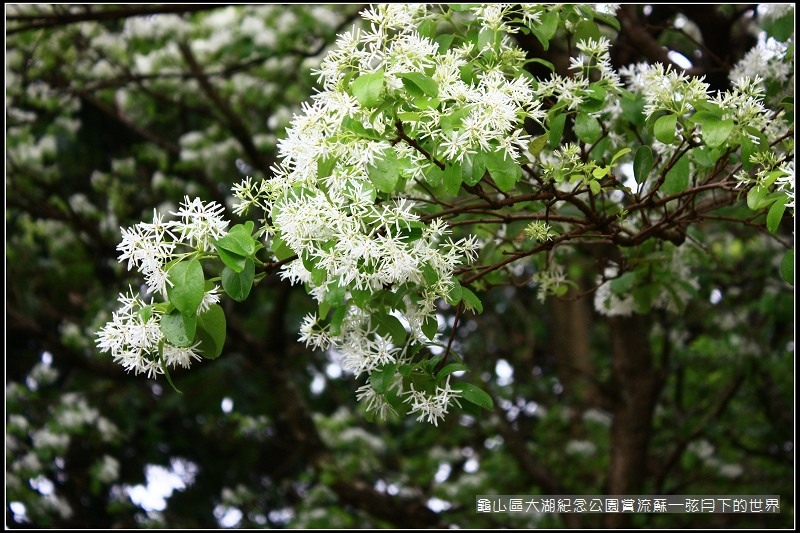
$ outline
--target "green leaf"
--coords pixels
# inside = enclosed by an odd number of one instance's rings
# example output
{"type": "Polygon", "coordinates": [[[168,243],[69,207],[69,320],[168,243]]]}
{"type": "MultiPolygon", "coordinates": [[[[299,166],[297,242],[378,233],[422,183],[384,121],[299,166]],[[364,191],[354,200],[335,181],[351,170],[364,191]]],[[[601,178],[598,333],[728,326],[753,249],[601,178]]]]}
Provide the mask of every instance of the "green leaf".
{"type": "Polygon", "coordinates": [[[378,333],[383,336],[390,336],[394,344],[401,347],[405,341],[407,334],[406,330],[401,321],[395,316],[385,313],[380,313],[372,315],[371,319],[376,322],[378,333]]]}
{"type": "Polygon", "coordinates": [[[433,109],[437,108],[441,101],[437,98],[431,98],[424,96],[413,98],[412,102],[415,107],[420,110],[433,109]]]}
{"type": "Polygon", "coordinates": [[[363,107],[375,107],[379,100],[384,83],[384,71],[381,69],[373,73],[362,74],[354,80],[351,86],[351,90],[353,95],[363,107]]]}
{"type": "Polygon", "coordinates": [[[600,30],[597,24],[593,21],[586,19],[579,21],[574,30],[575,36],[575,42],[582,40],[586,41],[590,39],[597,41],[599,41],[601,36],[600,30]]]}
{"type": "Polygon", "coordinates": [[[463,288],[458,281],[459,280],[454,279],[453,284],[446,298],[447,303],[451,305],[457,305],[461,301],[463,292],[463,288]]]}
{"type": "Polygon", "coordinates": [[[176,263],[168,272],[167,294],[170,301],[182,314],[189,316],[195,316],[205,292],[205,281],[201,264],[196,258],[176,263]]]}
{"type": "Polygon", "coordinates": [[[774,38],[778,41],[786,41],[794,32],[794,10],[778,18],[772,18],[765,20],[762,27],[766,31],[768,35],[774,38]]]}
{"type": "Polygon", "coordinates": [[[601,166],[603,167],[596,167],[592,172],[592,176],[596,179],[601,179],[610,173],[610,168],[605,166],[601,166]]]}
{"type": "Polygon", "coordinates": [[[396,374],[397,368],[397,363],[388,363],[374,370],[370,374],[370,384],[375,391],[380,394],[385,394],[392,383],[396,374]]]}
{"type": "MultiPolygon", "coordinates": [[[[404,86],[409,90],[409,85],[412,85],[423,93],[433,98],[438,97],[438,85],[435,80],[422,73],[411,72],[397,74],[402,78],[404,86]]],[[[421,96],[421,94],[414,94],[414,96],[421,96]]],[[[409,92],[414,93],[410,89],[409,92]]]]}
{"type": "Polygon", "coordinates": [[[161,319],[160,328],[167,341],[174,346],[179,347],[190,347],[194,341],[197,323],[197,315],[190,316],[182,314],[176,309],[171,313],[163,315],[161,319]]]}
{"type": "Polygon", "coordinates": [[[495,49],[495,44],[497,41],[498,32],[487,26],[483,26],[478,35],[477,50],[483,50],[488,47],[488,48],[495,49]]]}
{"type": "Polygon", "coordinates": [[[638,128],[644,126],[646,118],[643,112],[644,104],[644,97],[639,94],[621,97],[620,101],[622,112],[622,117],[629,122],[638,128]]]}
{"type": "Polygon", "coordinates": [[[347,287],[340,284],[340,278],[333,278],[336,280],[327,285],[327,291],[324,297],[324,301],[333,307],[340,306],[343,302],[347,291],[347,287]]]}
{"type": "Polygon", "coordinates": [[[254,261],[249,257],[245,259],[245,266],[239,273],[228,267],[224,268],[221,276],[223,288],[228,295],[235,300],[240,302],[245,300],[249,294],[253,285],[255,273],[254,261]]]}
{"type": "Polygon", "coordinates": [[[204,312],[197,316],[197,327],[196,334],[199,341],[198,350],[202,356],[208,359],[217,359],[222,352],[226,337],[226,318],[223,310],[218,304],[213,304],[204,312]]]}
{"type": "Polygon", "coordinates": [[[673,114],[668,114],[657,119],[654,125],[654,136],[660,141],[665,144],[672,144],[675,139],[675,132],[677,124],[677,116],[673,114]]]}
{"type": "MultiPolygon", "coordinates": [[[[751,156],[764,149],[761,147],[767,146],[767,141],[763,138],[761,133],[754,129],[759,142],[754,142],[750,137],[750,135],[745,135],[742,137],[741,150],[741,158],[742,168],[745,170],[749,170],[753,168],[755,164],[751,160],[751,156]]],[[[750,128],[745,128],[748,134],[753,133],[750,128]]]]}
{"type": "Polygon", "coordinates": [[[734,121],[731,119],[727,119],[723,120],[708,120],[702,123],[702,137],[707,146],[714,147],[719,147],[726,141],[733,129],[734,125],[734,121]]]}
{"type": "Polygon", "coordinates": [[[613,165],[616,160],[622,157],[633,150],[629,147],[627,147],[620,150],[613,156],[611,160],[610,165],[613,165]]]}
{"type": "Polygon", "coordinates": [[[539,155],[547,142],[548,134],[543,134],[535,138],[530,141],[528,149],[534,158],[538,158],[539,155]]]}
{"type": "Polygon", "coordinates": [[[483,312],[483,306],[481,301],[473,291],[466,287],[462,286],[461,289],[461,296],[462,300],[467,308],[472,310],[479,314],[483,312]]]}
{"type": "Polygon", "coordinates": [[[586,144],[592,144],[599,140],[602,135],[602,128],[598,120],[594,117],[585,113],[578,113],[575,119],[574,131],[578,138],[586,144]]]}
{"type": "Polygon", "coordinates": [[[594,19],[599,20],[607,24],[613,28],[617,31],[620,31],[621,28],[619,20],[613,15],[602,13],[597,12],[593,14],[594,19]]]}
{"type": "Polygon", "coordinates": [[[748,207],[752,210],[756,210],[759,209],[763,199],[764,199],[769,191],[767,187],[756,185],[749,190],[746,198],[748,207]]]}
{"type": "Polygon", "coordinates": [[[445,54],[450,47],[455,37],[455,35],[449,33],[445,33],[437,36],[434,40],[439,46],[439,54],[445,54]]]}
{"type": "Polygon", "coordinates": [[[297,254],[280,238],[279,234],[276,234],[273,238],[271,248],[276,257],[280,262],[297,254]]]}
{"type": "Polygon", "coordinates": [[[400,170],[400,163],[393,148],[388,148],[383,153],[380,159],[375,162],[374,166],[368,168],[369,178],[378,190],[385,193],[392,193],[399,182],[400,170]]]}
{"type": "Polygon", "coordinates": [[[485,157],[486,166],[499,189],[504,192],[509,192],[522,177],[522,168],[512,157],[504,154],[504,151],[486,152],[485,157]]]}
{"type": "Polygon", "coordinates": [[[663,192],[669,195],[676,194],[686,189],[689,185],[690,165],[688,156],[684,154],[667,173],[662,188],[663,192]]]}
{"type": "Polygon", "coordinates": [[[404,122],[417,122],[422,118],[422,114],[418,112],[400,112],[397,114],[397,118],[404,122]]]}
{"type": "Polygon", "coordinates": [[[462,183],[462,170],[461,165],[457,162],[453,162],[446,165],[443,175],[444,186],[447,193],[454,196],[458,194],[462,183]]]}
{"type": "Polygon", "coordinates": [[[551,118],[549,122],[550,126],[549,137],[549,141],[552,148],[557,148],[560,144],[564,129],[567,116],[566,114],[558,113],[551,118]]]}
{"type": "Polygon", "coordinates": [[[332,336],[336,337],[341,334],[341,328],[349,306],[344,305],[336,308],[331,317],[329,325],[329,332],[332,336]]]}
{"type": "MultiPolygon", "coordinates": [[[[555,71],[555,65],[552,63],[542,58],[534,57],[535,58],[530,58],[525,61],[525,64],[530,63],[534,63],[539,64],[545,67],[551,71],[555,71]]],[[[524,73],[526,71],[523,71],[523,75],[524,73]]]]}
{"type": "Polygon", "coordinates": [[[594,180],[588,182],[588,184],[590,189],[592,193],[596,195],[600,194],[602,188],[599,182],[594,180]]]}
{"type": "Polygon", "coordinates": [[[642,314],[647,313],[651,310],[654,301],[660,292],[657,286],[653,284],[646,285],[641,285],[634,288],[631,293],[634,301],[634,307],[635,311],[642,314]]]}
{"type": "Polygon", "coordinates": [[[487,410],[492,410],[494,405],[491,396],[482,389],[476,386],[466,382],[457,382],[451,385],[451,388],[460,392],[462,398],[487,410]]]}
{"type": "Polygon", "coordinates": [[[223,248],[217,247],[217,251],[221,259],[226,266],[235,272],[241,272],[245,266],[247,257],[229,251],[223,248]]]}
{"type": "Polygon", "coordinates": [[[789,250],[784,256],[781,263],[781,273],[784,281],[793,285],[794,278],[793,269],[794,260],[793,257],[793,250],[789,250]]]}
{"type": "Polygon", "coordinates": [[[559,19],[558,13],[554,11],[547,11],[542,16],[539,24],[534,24],[531,30],[541,44],[544,50],[547,51],[549,47],[549,41],[555,34],[558,27],[559,19]]]}
{"type": "Polygon", "coordinates": [[[422,268],[423,278],[425,279],[427,286],[432,286],[436,284],[439,280],[439,276],[436,271],[429,263],[425,263],[422,268]]]}
{"type": "Polygon", "coordinates": [[[368,128],[360,121],[347,116],[342,121],[342,128],[355,133],[359,136],[366,139],[377,140],[379,141],[383,139],[374,129],[368,128]]]}
{"type": "Polygon", "coordinates": [[[642,146],[637,149],[634,159],[634,176],[637,183],[640,184],[646,180],[653,168],[654,162],[653,152],[649,146],[642,146]]]}
{"type": "Polygon", "coordinates": [[[469,180],[465,176],[464,181],[469,185],[474,185],[482,179],[486,171],[486,166],[485,157],[483,152],[479,152],[472,155],[470,159],[471,167],[469,180]]]}
{"type": "Polygon", "coordinates": [[[325,178],[331,175],[333,169],[338,161],[338,158],[328,156],[317,159],[317,176],[320,180],[325,178]]]}
{"type": "Polygon", "coordinates": [[[423,332],[428,339],[433,340],[438,331],[438,320],[434,317],[428,316],[422,324],[421,328],[423,332]]]}
{"type": "Polygon", "coordinates": [[[243,228],[238,231],[231,231],[219,239],[213,241],[214,246],[219,250],[221,248],[242,256],[251,256],[255,251],[255,247],[256,243],[250,234],[246,233],[243,226],[236,226],[243,228]]]}
{"type": "Polygon", "coordinates": [[[153,311],[153,305],[146,305],[138,310],[138,315],[141,321],[145,323],[151,319],[153,311]]]}
{"type": "Polygon", "coordinates": [[[627,294],[631,291],[636,279],[635,272],[628,272],[610,281],[610,287],[612,292],[618,295],[623,295],[627,294]]]}
{"type": "Polygon", "coordinates": [[[452,363],[445,366],[437,373],[435,377],[435,381],[437,385],[447,376],[455,372],[468,371],[468,367],[461,363],[452,363]]]}
{"type": "Polygon", "coordinates": [[[704,146],[693,148],[690,152],[692,157],[692,162],[695,163],[696,167],[700,167],[706,169],[713,169],[719,157],[717,150],[704,146]]]}
{"type": "Polygon", "coordinates": [[[445,173],[438,165],[431,163],[423,167],[424,169],[425,181],[433,187],[437,187],[441,185],[443,181],[445,173]]]}
{"type": "Polygon", "coordinates": [[[775,201],[770,208],[767,215],[767,228],[770,233],[775,233],[783,217],[786,206],[787,199],[785,196],[775,201]]]}

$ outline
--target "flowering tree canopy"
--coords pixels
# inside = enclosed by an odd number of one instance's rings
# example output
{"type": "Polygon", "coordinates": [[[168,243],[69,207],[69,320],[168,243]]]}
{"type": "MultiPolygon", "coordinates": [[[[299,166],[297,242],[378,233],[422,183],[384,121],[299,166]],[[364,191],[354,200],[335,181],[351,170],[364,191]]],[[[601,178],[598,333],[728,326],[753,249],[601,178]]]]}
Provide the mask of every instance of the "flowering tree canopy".
{"type": "MultiPolygon", "coordinates": [[[[44,329],[24,317],[42,314],[48,299],[23,297],[85,276],[97,282],[64,293],[82,311],[45,346],[78,367],[97,365],[107,374],[143,375],[162,402],[188,402],[207,385],[229,400],[236,394],[260,398],[235,421],[237,438],[260,441],[294,457],[285,473],[268,458],[269,481],[293,474],[308,498],[285,517],[248,514],[252,524],[332,527],[362,525],[333,516],[316,523],[313,507],[336,503],[361,509],[382,525],[420,527],[460,524],[479,491],[496,492],[489,480],[433,490],[472,459],[440,448],[425,451],[426,466],[446,464],[448,471],[404,492],[408,469],[388,478],[372,476],[391,455],[369,431],[400,432],[404,454],[458,427],[455,448],[473,450],[471,430],[482,427],[481,446],[513,454],[494,474],[516,461],[520,476],[498,493],[617,494],[667,493],[689,460],[732,480],[742,474],[737,458],[755,442],[781,442],[784,431],[745,437],[725,458],[708,451],[708,440],[730,438],[722,422],[706,435],[705,425],[738,406],[745,413],[755,392],[741,392],[746,375],[766,375],[767,359],[782,369],[791,360],[794,214],[794,6],[719,6],[704,23],[704,9],[606,4],[384,4],[368,6],[97,6],[7,7],[8,36],[7,192],[13,238],[6,244],[12,271],[20,271],[44,239],[59,276],[15,289],[9,304],[14,328],[45,339],[44,329]],[[543,465],[532,431],[538,422],[552,430],[551,453],[598,458],[588,477],[543,465]],[[702,403],[705,364],[718,399],[687,415],[683,376],[694,369],[691,396],[702,403]],[[305,368],[325,383],[339,380],[327,407],[311,412],[324,386],[291,376],[305,368]],[[728,42],[716,42],[705,24],[723,19],[729,26],[728,42]],[[669,438],[656,429],[682,423],[680,438],[669,438]],[[296,450],[283,449],[276,435],[288,435],[296,450]],[[664,33],[643,30],[645,18],[664,33]],[[544,356],[533,339],[547,339],[544,356]]],[[[9,418],[14,447],[15,498],[29,506],[11,511],[18,523],[34,514],[22,477],[44,496],[42,459],[66,455],[73,435],[91,432],[99,443],[122,443],[125,432],[75,393],[68,393],[35,430],[21,414],[9,418]]],[[[47,361],[6,396],[21,413],[36,390],[60,379],[47,361]]],[[[263,508],[256,483],[240,484],[216,499],[223,509],[263,508]]],[[[120,476],[120,460],[106,453],[91,463],[93,498],[120,476]]],[[[74,519],[56,496],[33,522],[74,519]]],[[[775,413],[786,395],[782,388],[764,402],[775,413]]],[[[603,526],[628,526],[627,517],[607,517],[603,526]]],[[[200,423],[190,411],[181,417],[188,428],[200,423]]],[[[558,524],[579,527],[579,518],[563,517],[558,524]]],[[[164,525],[151,515],[139,524],[164,525]]]]}
{"type": "MultiPolygon", "coordinates": [[[[232,226],[218,203],[186,198],[172,221],[164,222],[162,213],[123,232],[119,258],[144,274],[148,294],[162,297],[162,304],[134,294],[120,296],[121,308],[99,334],[97,345],[129,370],[151,376],[222,354],[226,331],[219,291],[240,302],[265,275],[277,270],[281,278],[303,286],[319,305],[300,325],[300,340],[315,348],[334,350],[345,370],[369,380],[357,390],[369,413],[384,416],[402,409],[436,425],[460,398],[490,410],[493,401],[483,390],[466,381],[450,382],[453,373],[468,371],[463,356],[440,336],[439,305],[454,306],[457,314],[482,311],[480,292],[520,277],[515,268],[529,268],[540,298],[566,295],[571,281],[565,273],[573,247],[600,247],[594,300],[598,312],[609,315],[647,313],[656,307],[679,313],[697,292],[694,254],[704,254],[711,236],[694,228],[744,199],[753,214],[733,216],[744,224],[761,224],[774,235],[787,209],[794,211],[793,123],[787,99],[793,86],[790,48],[771,39],[772,67],[760,72],[743,62],[732,70],[732,88],[714,92],[703,79],[689,76],[670,65],[641,63],[615,70],[610,61],[610,42],[602,30],[620,30],[620,24],[606,8],[587,5],[470,5],[435,8],[420,4],[373,6],[361,12],[366,26],[343,33],[315,71],[321,88],[295,117],[278,145],[280,159],[264,177],[247,177],[233,187],[234,213],[256,219],[232,226]],[[534,62],[554,71],[550,62],[529,55],[511,39],[517,33],[531,34],[546,48],[559,30],[566,32],[575,48],[567,73],[538,78],[524,67],[534,62]]],[[[776,237],[775,253],[783,257],[784,277],[791,281],[792,247],[776,237]]]]}

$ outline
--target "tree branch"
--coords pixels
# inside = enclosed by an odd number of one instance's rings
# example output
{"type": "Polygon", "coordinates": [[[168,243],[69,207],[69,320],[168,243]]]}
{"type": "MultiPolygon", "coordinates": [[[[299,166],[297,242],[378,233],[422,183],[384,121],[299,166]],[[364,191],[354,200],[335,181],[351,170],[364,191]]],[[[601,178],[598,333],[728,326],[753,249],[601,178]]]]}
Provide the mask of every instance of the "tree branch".
{"type": "Polygon", "coordinates": [[[92,6],[85,6],[87,11],[80,13],[65,12],[61,13],[6,15],[6,21],[19,24],[7,28],[6,36],[26,31],[70,25],[75,23],[96,21],[101,22],[113,21],[133,17],[160,14],[173,14],[192,13],[225,7],[232,4],[164,4],[146,5],[124,4],[115,8],[99,11],[88,11],[92,6]]]}
{"type": "Polygon", "coordinates": [[[189,45],[182,41],[178,46],[184,59],[189,67],[193,76],[198,82],[201,88],[208,98],[212,101],[222,114],[228,128],[241,145],[253,165],[259,169],[264,175],[268,175],[270,170],[270,162],[257,149],[254,144],[250,133],[245,125],[231,107],[220,95],[198,63],[189,45]]]}

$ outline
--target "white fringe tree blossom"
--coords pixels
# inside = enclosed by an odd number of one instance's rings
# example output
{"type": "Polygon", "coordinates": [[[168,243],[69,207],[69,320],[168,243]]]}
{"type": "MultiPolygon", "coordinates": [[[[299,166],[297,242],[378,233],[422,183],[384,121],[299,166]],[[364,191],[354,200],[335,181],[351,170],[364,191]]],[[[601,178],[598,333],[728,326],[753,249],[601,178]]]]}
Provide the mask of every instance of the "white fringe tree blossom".
{"type": "Polygon", "coordinates": [[[362,11],[363,24],[345,32],[315,70],[320,88],[294,117],[278,147],[280,159],[265,179],[247,178],[233,186],[237,216],[259,211],[260,220],[228,228],[221,205],[187,198],[169,223],[156,211],[151,222],[121,230],[120,259],[143,274],[148,292],[165,300],[155,304],[133,294],[120,297],[121,308],[98,334],[97,345],[127,369],[150,376],[221,354],[226,330],[217,283],[236,301],[244,300],[255,282],[274,271],[291,284],[302,284],[318,306],[299,326],[299,340],[312,349],[330,350],[356,378],[367,378],[355,393],[371,418],[408,414],[438,426],[453,405],[492,408],[492,398],[475,384],[450,378],[469,369],[450,340],[441,339],[438,313],[443,305],[456,309],[455,330],[460,313],[483,311],[476,292],[493,286],[492,276],[508,274],[511,262],[528,263],[534,270],[527,282],[538,286],[540,299],[563,296],[570,286],[563,250],[567,243],[600,242],[634,250],[619,263],[602,264],[595,299],[599,311],[610,316],[659,308],[678,312],[696,288],[690,268],[678,268],[687,225],[715,206],[715,190],[733,202],[737,186],[747,188],[747,207],[766,214],[766,228],[774,234],[786,207],[794,208],[792,124],[784,107],[765,104],[794,74],[788,71],[791,48],[765,42],[745,58],[746,63],[770,54],[769,69],[741,63],[732,89],[714,95],[705,81],[661,64],[630,65],[618,71],[612,66],[607,31],[619,30],[615,5],[506,4],[468,5],[381,4],[362,11]],[[531,34],[546,48],[558,31],[565,31],[575,42],[567,76],[534,77],[525,67],[532,63],[554,70],[548,62],[528,56],[513,40],[520,33],[531,34]],[[201,262],[221,268],[221,276],[208,278],[201,262]],[[525,223],[515,235],[508,234],[513,221],[525,223]]]}

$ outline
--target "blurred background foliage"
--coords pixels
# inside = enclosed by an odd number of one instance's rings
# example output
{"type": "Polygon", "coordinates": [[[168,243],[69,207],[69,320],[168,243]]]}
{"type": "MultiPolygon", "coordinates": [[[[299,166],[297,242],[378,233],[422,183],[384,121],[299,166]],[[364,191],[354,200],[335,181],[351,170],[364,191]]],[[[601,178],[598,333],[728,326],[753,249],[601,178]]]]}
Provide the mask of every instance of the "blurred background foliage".
{"type": "MultiPolygon", "coordinates": [[[[604,516],[475,514],[476,494],[605,494],[610,468],[612,415],[618,376],[612,366],[614,320],[594,313],[591,295],[579,298],[580,290],[542,304],[529,284],[494,287],[483,295],[484,314],[463,317],[454,345],[496,400],[494,413],[452,415],[438,428],[409,419],[399,423],[367,423],[355,401],[355,383],[328,354],[310,351],[296,342],[297,326],[313,304],[302,289],[268,278],[245,303],[225,302],[229,334],[222,358],[173,375],[181,396],[166,383],[129,375],[94,349],[94,333],[110,317],[118,293],[141,282],[116,261],[120,230],[152,216],[152,209],[175,210],[185,194],[231,206],[230,187],[246,176],[267,177],[276,157],[276,142],[317,81],[310,75],[338,33],[359,22],[360,5],[6,5],[6,527],[85,528],[242,528],[611,527],[604,516]]],[[[635,483],[644,494],[779,494],[781,515],[631,515],[628,527],[790,527],[794,522],[794,302],[792,286],[780,281],[774,243],[753,227],[708,224],[696,230],[715,236],[715,248],[691,261],[707,263],[694,299],[680,315],[658,312],[635,319],[655,361],[648,374],[661,380],[649,434],[648,464],[635,483]]],[[[644,38],[698,60],[692,70],[725,89],[729,70],[755,42],[758,21],[754,5],[624,6],[622,30],[611,43],[616,66],[655,59],[639,41],[644,38]],[[625,32],[643,27],[645,36],[625,32]]],[[[567,45],[541,50],[521,36],[520,46],[564,70],[568,62],[567,45]]],[[[591,287],[592,256],[575,250],[570,275],[591,287]]],[[[452,308],[440,317],[452,327],[452,308]]],[[[779,230],[791,242],[793,227],[779,230]]]]}

